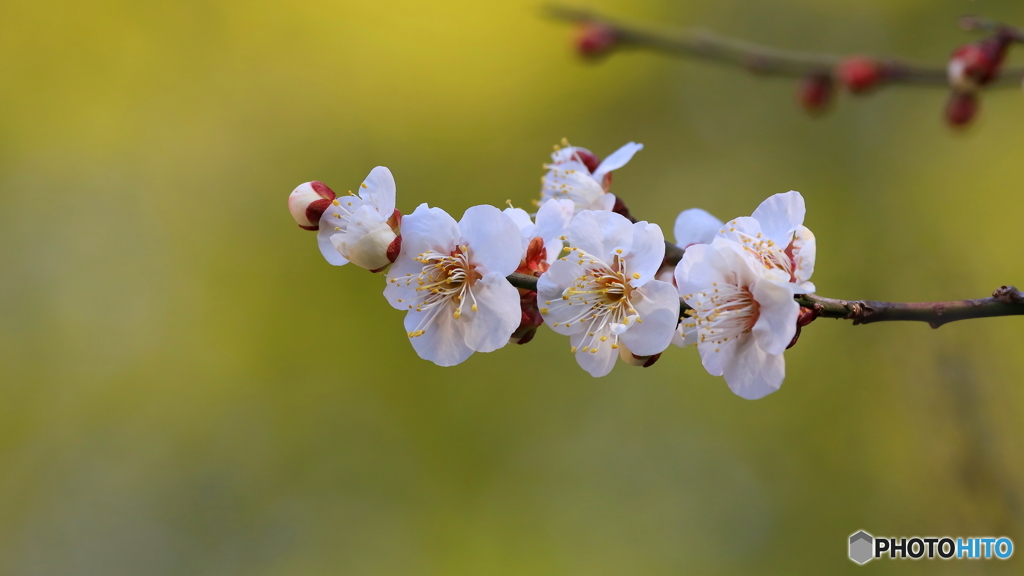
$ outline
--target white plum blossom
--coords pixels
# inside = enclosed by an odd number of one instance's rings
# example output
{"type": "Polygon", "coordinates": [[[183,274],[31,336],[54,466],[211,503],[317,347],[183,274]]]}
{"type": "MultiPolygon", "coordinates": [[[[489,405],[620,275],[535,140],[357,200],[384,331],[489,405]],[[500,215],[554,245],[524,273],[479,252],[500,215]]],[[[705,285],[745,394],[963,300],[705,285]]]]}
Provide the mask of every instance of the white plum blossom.
{"type": "Polygon", "coordinates": [[[552,199],[542,204],[537,213],[534,221],[524,209],[510,207],[503,211],[514,221],[520,230],[525,256],[520,272],[529,273],[533,270],[545,271],[548,265],[561,256],[565,239],[574,211],[573,201],[566,199],[558,200],[552,199]]]}
{"type": "Polygon", "coordinates": [[[340,266],[350,262],[372,271],[380,270],[392,262],[388,255],[388,249],[396,238],[397,218],[395,214],[396,185],[392,174],[388,168],[379,166],[374,168],[360,186],[358,195],[351,194],[334,199],[321,216],[318,234],[318,242],[321,253],[330,264],[340,266]]]}
{"type": "Polygon", "coordinates": [[[611,172],[626,165],[635,153],[643,149],[643,145],[632,142],[625,144],[598,165],[594,155],[586,149],[572,146],[563,140],[564,148],[556,146],[552,158],[552,163],[543,165],[548,171],[542,179],[541,204],[550,199],[569,199],[574,202],[576,214],[584,210],[611,210],[615,203],[615,198],[608,190],[611,172]]]}
{"type": "Polygon", "coordinates": [[[461,221],[457,222],[443,210],[422,204],[402,220],[402,251],[389,271],[384,295],[395,309],[406,310],[405,327],[412,344],[419,356],[441,366],[451,366],[463,362],[474,352],[489,352],[504,346],[521,321],[519,292],[505,278],[517,269],[523,254],[519,230],[511,219],[494,206],[475,206],[466,211],[461,221]]]}
{"type": "Polygon", "coordinates": [[[679,317],[679,297],[673,285],[654,279],[664,257],[664,236],[659,226],[645,222],[632,223],[620,214],[604,211],[582,211],[572,220],[568,234],[569,254],[555,261],[538,280],[538,304],[545,323],[558,333],[570,336],[571,349],[581,367],[596,378],[612,371],[621,343],[637,356],[650,356],[663,352],[671,342],[679,317]]]}
{"type": "Polygon", "coordinates": [[[794,298],[797,286],[790,282],[790,275],[776,265],[766,262],[757,254],[738,242],[719,236],[709,244],[699,244],[688,247],[675,272],[680,297],[692,308],[679,325],[686,344],[696,344],[704,366],[710,374],[724,377],[732,392],[746,399],[757,399],[777,390],[781,386],[785,373],[783,353],[794,337],[800,308],[794,298]]]}
{"type": "Polygon", "coordinates": [[[803,223],[806,210],[803,197],[799,192],[791,191],[774,195],[763,201],[750,217],[735,218],[721,228],[720,235],[741,244],[766,265],[784,272],[795,287],[795,294],[814,293],[815,286],[809,281],[814,269],[816,249],[815,236],[803,223]]]}

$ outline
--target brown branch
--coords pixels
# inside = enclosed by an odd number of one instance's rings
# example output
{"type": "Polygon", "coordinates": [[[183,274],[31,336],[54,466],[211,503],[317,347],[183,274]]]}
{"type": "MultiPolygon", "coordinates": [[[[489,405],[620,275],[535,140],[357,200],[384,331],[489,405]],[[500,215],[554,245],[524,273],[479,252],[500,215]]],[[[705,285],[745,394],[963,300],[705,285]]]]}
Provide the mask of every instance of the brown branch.
{"type": "MultiPolygon", "coordinates": [[[[588,10],[555,5],[547,8],[548,14],[554,19],[603,27],[615,37],[616,44],[661,52],[671,55],[703,59],[726,65],[737,66],[757,74],[799,78],[834,75],[836,68],[846,58],[836,55],[801,52],[764,46],[703,31],[683,30],[658,30],[613,19],[588,10]]],[[[950,88],[945,65],[932,67],[913,64],[900,60],[883,58],[877,60],[882,70],[882,83],[950,88]]],[[[965,17],[961,21],[961,28],[972,31],[998,31],[1017,42],[1024,41],[1024,34],[1013,28],[982,19],[965,17]]],[[[1019,87],[1024,69],[1004,70],[988,87],[1019,87]]]]}
{"type": "Polygon", "coordinates": [[[927,323],[933,328],[937,328],[944,324],[959,320],[1001,316],[1024,315],[1024,293],[1012,286],[1003,286],[995,291],[992,296],[987,298],[941,302],[905,303],[866,301],[849,301],[826,298],[811,294],[798,296],[796,300],[803,306],[814,310],[818,317],[845,319],[852,320],[854,325],[886,321],[918,321],[927,323]]]}
{"type": "MultiPolygon", "coordinates": [[[[1024,293],[1013,286],[1003,286],[995,291],[991,297],[978,299],[937,302],[915,303],[882,302],[861,300],[851,301],[826,298],[812,294],[800,295],[795,298],[800,305],[815,312],[816,317],[852,320],[854,325],[888,321],[918,321],[927,323],[934,329],[944,324],[959,320],[1003,316],[1024,315],[1024,293]]],[[[536,291],[538,278],[530,275],[515,273],[507,277],[511,284],[517,288],[536,291]]],[[[681,313],[691,309],[685,303],[681,303],[681,313]]]]}

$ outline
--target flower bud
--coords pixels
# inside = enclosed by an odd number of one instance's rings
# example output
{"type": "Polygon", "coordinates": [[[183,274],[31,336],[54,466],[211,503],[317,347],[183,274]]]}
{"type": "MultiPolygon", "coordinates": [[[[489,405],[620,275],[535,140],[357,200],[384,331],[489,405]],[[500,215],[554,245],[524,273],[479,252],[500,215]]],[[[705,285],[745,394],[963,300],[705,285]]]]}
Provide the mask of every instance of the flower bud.
{"type": "Polygon", "coordinates": [[[810,114],[815,115],[822,113],[831,103],[834,92],[834,84],[830,75],[826,74],[813,74],[806,77],[801,83],[799,91],[799,99],[802,107],[810,114]]]}
{"type": "Polygon", "coordinates": [[[509,341],[510,343],[525,344],[531,341],[535,335],[539,326],[543,323],[543,318],[538,309],[537,304],[537,292],[520,289],[521,321],[520,325],[512,334],[509,341]]]}
{"type": "Polygon", "coordinates": [[[299,226],[304,229],[314,231],[318,230],[320,217],[336,197],[335,193],[320,181],[312,181],[300,185],[293,190],[288,199],[288,207],[291,214],[299,226]]]}
{"type": "Polygon", "coordinates": [[[639,356],[631,353],[627,347],[620,341],[618,345],[619,355],[621,360],[629,365],[634,366],[642,367],[646,368],[652,365],[661,357],[661,353],[650,356],[639,356]]]}
{"type": "Polygon", "coordinates": [[[391,264],[388,253],[397,236],[393,229],[384,222],[375,221],[371,222],[361,221],[351,223],[345,233],[335,234],[330,238],[338,252],[354,264],[371,271],[378,271],[391,264]]]}
{"type": "Polygon", "coordinates": [[[883,78],[883,66],[875,60],[860,56],[852,56],[840,62],[836,70],[836,78],[851,92],[857,94],[865,93],[876,87],[883,78]]]}
{"type": "Polygon", "coordinates": [[[984,40],[959,47],[952,55],[947,67],[947,73],[950,85],[954,88],[963,91],[971,91],[988,84],[996,78],[1007,51],[1009,40],[1005,36],[999,35],[984,40]]]}
{"type": "Polygon", "coordinates": [[[611,51],[621,41],[617,32],[613,27],[604,24],[593,22],[584,22],[578,26],[575,42],[578,51],[583,57],[593,58],[602,56],[611,51]]]}
{"type": "Polygon", "coordinates": [[[948,124],[955,128],[960,128],[965,126],[970,123],[977,114],[980,102],[977,93],[973,91],[960,91],[954,90],[951,94],[945,110],[945,117],[948,124]]]}

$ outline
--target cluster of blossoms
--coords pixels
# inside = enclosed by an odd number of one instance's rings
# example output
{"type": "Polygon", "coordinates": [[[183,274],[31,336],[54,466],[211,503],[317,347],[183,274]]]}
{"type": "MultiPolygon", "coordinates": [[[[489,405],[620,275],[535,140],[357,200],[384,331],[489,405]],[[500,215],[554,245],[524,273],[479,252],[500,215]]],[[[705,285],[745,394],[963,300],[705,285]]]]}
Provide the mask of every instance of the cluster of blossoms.
{"type": "Polygon", "coordinates": [[[579,365],[593,377],[608,375],[619,358],[630,365],[651,366],[669,346],[696,346],[707,372],[723,377],[735,394],[753,400],[779,389],[784,377],[783,352],[793,343],[806,316],[794,296],[813,292],[814,236],[803,224],[805,210],[802,196],[795,191],[770,197],[750,215],[724,223],[700,208],[680,212],[674,226],[675,245],[668,244],[659,225],[632,219],[610,189],[612,171],[624,167],[643,146],[630,142],[600,162],[592,152],[563,142],[546,165],[536,212],[483,205],[469,208],[458,222],[442,209],[422,204],[405,217],[395,209],[396,185],[389,169],[374,167],[356,193],[338,196],[320,181],[300,184],[289,196],[289,210],[301,228],[317,231],[321,254],[333,265],[353,264],[386,275],[384,295],[390,305],[406,312],[405,329],[416,354],[443,367],[461,363],[475,352],[491,352],[510,343],[526,344],[542,323],[569,339],[569,349],[579,365]],[[667,257],[667,246],[676,257],[667,257]]]}

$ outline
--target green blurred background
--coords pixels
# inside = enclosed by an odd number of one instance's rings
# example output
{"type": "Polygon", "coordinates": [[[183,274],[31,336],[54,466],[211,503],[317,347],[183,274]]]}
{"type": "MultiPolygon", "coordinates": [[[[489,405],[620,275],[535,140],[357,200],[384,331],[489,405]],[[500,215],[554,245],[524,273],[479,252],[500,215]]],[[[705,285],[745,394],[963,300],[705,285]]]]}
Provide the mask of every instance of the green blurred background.
{"type": "MultiPolygon", "coordinates": [[[[445,370],[416,358],[378,277],[355,268],[331,268],[287,214],[285,196],[298,183],[318,178],[341,192],[356,186],[374,165],[389,165],[397,178],[401,211],[426,201],[455,215],[477,203],[525,205],[538,194],[542,162],[563,135],[603,156],[631,139],[647,146],[614,181],[635,214],[670,228],[678,210],[698,205],[724,218],[747,214],[768,194],[802,190],[818,242],[817,287],[831,297],[906,300],[982,297],[1003,283],[1023,283],[1020,244],[1024,99],[1016,89],[988,94],[978,124],[955,134],[942,124],[943,90],[896,87],[856,100],[845,95],[825,118],[810,119],[796,106],[794,83],[642,52],[620,53],[597,65],[581,63],[571,51],[570,28],[542,18],[539,2],[28,1],[6,0],[0,8],[0,569],[3,575],[537,575],[704,574],[1020,574],[1022,553],[1005,562],[877,561],[862,569],[847,560],[846,537],[858,529],[885,535],[1009,536],[1022,546],[1024,320],[1007,318],[955,323],[935,332],[922,325],[817,321],[787,355],[788,377],[780,392],[757,402],[744,401],[702,370],[695,350],[672,350],[649,370],[621,366],[597,381],[577,367],[563,338],[545,330],[528,346],[511,346],[445,370]]],[[[692,26],[789,48],[891,55],[940,64],[966,38],[954,18],[970,11],[1024,25],[1020,1],[596,0],[589,5],[622,17],[692,26]]]]}

